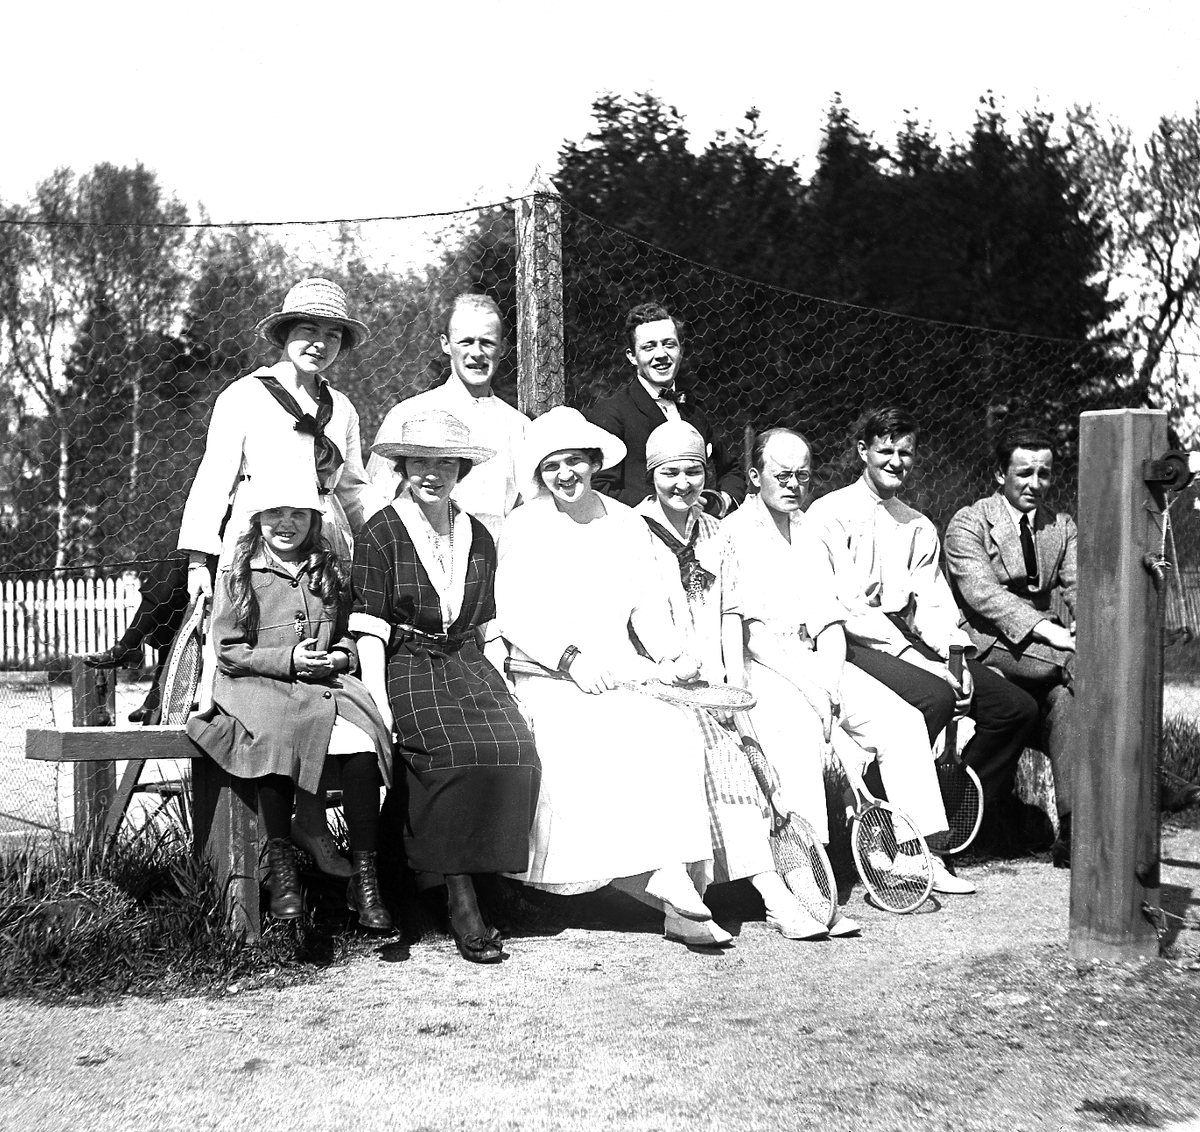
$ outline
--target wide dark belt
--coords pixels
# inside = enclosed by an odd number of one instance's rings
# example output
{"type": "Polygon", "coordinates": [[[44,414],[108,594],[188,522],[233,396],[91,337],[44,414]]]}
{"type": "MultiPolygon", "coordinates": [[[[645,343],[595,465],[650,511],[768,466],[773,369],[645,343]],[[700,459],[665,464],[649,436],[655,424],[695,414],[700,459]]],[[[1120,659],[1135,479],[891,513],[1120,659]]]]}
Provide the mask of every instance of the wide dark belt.
{"type": "Polygon", "coordinates": [[[430,633],[408,625],[393,625],[392,643],[393,649],[408,642],[431,651],[446,653],[458,652],[471,638],[471,633],[464,634],[430,633]]]}

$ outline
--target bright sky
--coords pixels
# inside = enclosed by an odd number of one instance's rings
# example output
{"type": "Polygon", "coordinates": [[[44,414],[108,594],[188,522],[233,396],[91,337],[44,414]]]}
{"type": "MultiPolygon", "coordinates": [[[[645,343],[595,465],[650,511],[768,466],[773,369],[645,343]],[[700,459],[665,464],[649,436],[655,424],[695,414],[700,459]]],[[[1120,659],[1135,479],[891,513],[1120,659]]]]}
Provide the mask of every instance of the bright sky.
{"type": "Polygon", "coordinates": [[[148,164],[196,217],[201,201],[214,221],[342,218],[454,209],[519,193],[538,164],[550,171],[563,140],[584,137],[596,93],[652,91],[682,111],[698,145],[720,128],[734,130],[750,105],[782,155],[811,167],[827,105],[835,89],[862,125],[888,141],[909,110],[944,138],[967,131],[979,96],[991,87],[1014,114],[1037,103],[1055,111],[1088,101],[1145,135],[1161,113],[1192,111],[1200,94],[1193,61],[1200,46],[1200,4],[1166,0],[1108,6],[1050,1],[979,5],[931,2],[834,4],[641,0],[578,4],[517,0],[381,4],[242,1],[174,4],[67,0],[57,4],[24,4],[6,14],[0,96],[7,123],[0,160],[0,200],[21,201],[58,165],[84,171],[99,161],[148,164]]]}

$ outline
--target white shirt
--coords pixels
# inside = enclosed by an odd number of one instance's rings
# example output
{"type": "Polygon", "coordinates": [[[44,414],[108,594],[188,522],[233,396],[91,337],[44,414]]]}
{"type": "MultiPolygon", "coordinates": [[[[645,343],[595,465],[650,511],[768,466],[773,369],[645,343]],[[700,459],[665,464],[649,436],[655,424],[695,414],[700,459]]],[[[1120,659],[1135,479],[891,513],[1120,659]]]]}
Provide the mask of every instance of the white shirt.
{"type": "Polygon", "coordinates": [[[881,499],[862,477],[853,484],[812,502],[806,514],[828,551],[839,600],[847,608],[846,631],[853,643],[896,656],[911,644],[888,614],[904,615],[914,634],[945,659],[950,645],[972,646],[968,637],[958,626],[959,612],[940,568],[941,545],[932,521],[897,498],[881,499]]]}
{"type": "MultiPolygon", "coordinates": [[[[400,402],[388,412],[380,431],[387,427],[395,437],[401,423],[434,409],[446,411],[463,422],[470,429],[470,444],[494,449],[498,455],[472,468],[468,476],[453,488],[452,498],[467,512],[480,520],[494,539],[498,539],[503,518],[516,506],[520,494],[522,479],[515,464],[530,419],[494,394],[476,398],[455,375],[451,374],[446,383],[400,402]]],[[[393,499],[401,483],[392,463],[372,453],[365,468],[375,488],[386,500],[393,499]]]]}
{"type": "Polygon", "coordinates": [[[827,626],[845,622],[846,613],[838,601],[828,555],[803,514],[796,512],[790,516],[790,543],[780,532],[759,494],[748,496],[744,504],[721,522],[721,533],[732,545],[738,564],[735,599],[725,601],[730,611],[740,612],[746,621],[760,621],[781,638],[796,639],[809,648],[827,626]]]}
{"type": "Polygon", "coordinates": [[[662,411],[666,420],[681,420],[681,415],[676,402],[661,397],[661,388],[646,381],[639,372],[637,379],[662,411]]]}

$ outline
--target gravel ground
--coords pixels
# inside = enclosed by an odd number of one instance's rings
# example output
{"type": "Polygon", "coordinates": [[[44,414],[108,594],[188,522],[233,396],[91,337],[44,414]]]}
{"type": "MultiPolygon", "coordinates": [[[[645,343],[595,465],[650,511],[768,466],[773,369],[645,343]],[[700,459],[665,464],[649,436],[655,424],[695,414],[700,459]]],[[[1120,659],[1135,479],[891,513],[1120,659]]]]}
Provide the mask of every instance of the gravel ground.
{"type": "MultiPolygon", "coordinates": [[[[862,939],[803,944],[786,941],[766,927],[750,889],[714,890],[719,917],[739,938],[732,952],[701,955],[662,940],[648,915],[616,894],[592,900],[574,925],[541,934],[516,932],[507,963],[491,968],[465,965],[442,936],[408,945],[360,938],[347,961],[297,985],[229,988],[224,996],[163,1001],[131,998],[104,1007],[44,1007],[0,1002],[0,1129],[311,1129],[467,1130],[588,1129],[1060,1129],[1191,1124],[1200,1110],[1200,972],[1193,932],[1175,942],[1185,958],[1134,965],[1076,964],[1067,955],[1068,874],[1028,857],[967,867],[981,892],[898,918],[870,908],[856,888],[847,908],[865,924],[862,939]]],[[[1176,827],[1164,839],[1170,907],[1196,918],[1200,829],[1176,827]]]]}

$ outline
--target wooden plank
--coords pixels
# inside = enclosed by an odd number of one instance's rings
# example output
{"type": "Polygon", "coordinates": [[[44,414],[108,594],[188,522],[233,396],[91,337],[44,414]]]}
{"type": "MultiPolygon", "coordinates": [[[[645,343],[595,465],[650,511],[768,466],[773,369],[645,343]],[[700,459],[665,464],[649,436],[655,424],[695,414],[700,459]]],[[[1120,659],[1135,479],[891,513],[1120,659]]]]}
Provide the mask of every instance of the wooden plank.
{"type": "Polygon", "coordinates": [[[1156,624],[1156,593],[1142,557],[1161,548],[1160,505],[1142,479],[1142,461],[1160,456],[1167,448],[1166,412],[1130,409],[1083,413],[1080,426],[1078,652],[1076,682],[1070,942],[1071,955],[1079,959],[1134,960],[1159,953],[1157,935],[1142,906],[1159,904],[1156,712],[1161,710],[1162,659],[1156,624]]]}
{"type": "Polygon", "coordinates": [[[520,410],[532,418],[565,401],[561,215],[561,202],[556,190],[540,173],[535,173],[525,196],[515,202],[517,238],[517,327],[518,403],[520,410]]]}
{"type": "Polygon", "coordinates": [[[43,761],[84,763],[90,762],[163,759],[199,759],[203,754],[187,736],[182,726],[133,726],[106,728],[68,727],[56,729],[27,729],[26,734],[26,758],[43,761]]]}
{"type": "Polygon", "coordinates": [[[218,882],[228,899],[231,927],[244,932],[249,940],[258,940],[261,928],[259,850],[259,825],[256,782],[231,776],[210,758],[201,758],[193,764],[193,798],[195,849],[212,863],[218,882]]]}

